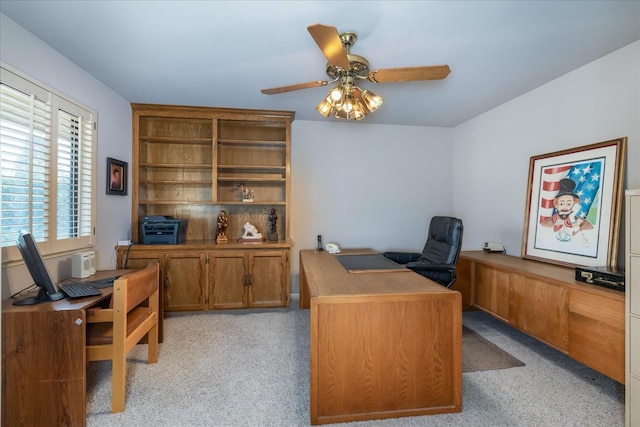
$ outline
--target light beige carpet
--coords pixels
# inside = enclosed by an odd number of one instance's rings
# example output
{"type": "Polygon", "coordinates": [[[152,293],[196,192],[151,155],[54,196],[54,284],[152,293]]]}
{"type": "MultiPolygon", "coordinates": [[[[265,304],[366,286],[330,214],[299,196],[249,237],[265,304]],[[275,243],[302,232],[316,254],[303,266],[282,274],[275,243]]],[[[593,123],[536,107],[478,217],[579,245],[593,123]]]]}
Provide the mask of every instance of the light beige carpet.
{"type": "Polygon", "coordinates": [[[523,362],[508,353],[490,341],[479,335],[469,328],[463,325],[462,328],[462,368],[463,372],[470,372],[505,369],[520,366],[526,366],[523,362]]]}
{"type": "MultiPolygon", "coordinates": [[[[165,320],[165,341],[160,346],[158,364],[146,364],[147,345],[139,345],[128,355],[126,407],[123,413],[111,414],[111,362],[90,362],[87,374],[87,427],[121,427],[125,426],[184,427],[300,427],[309,426],[310,415],[309,352],[309,312],[292,308],[252,314],[233,312],[198,312],[170,313],[165,320]]],[[[472,426],[511,427],[570,426],[606,427],[624,425],[624,386],[596,372],[563,354],[480,311],[463,312],[463,324],[527,363],[524,367],[467,373],[463,374],[463,409],[461,413],[433,415],[332,425],[338,427],[426,427],[449,427],[472,426]]],[[[463,343],[463,352],[474,360],[496,359],[496,352],[483,356],[484,341],[474,339],[470,346],[463,343]]]]}

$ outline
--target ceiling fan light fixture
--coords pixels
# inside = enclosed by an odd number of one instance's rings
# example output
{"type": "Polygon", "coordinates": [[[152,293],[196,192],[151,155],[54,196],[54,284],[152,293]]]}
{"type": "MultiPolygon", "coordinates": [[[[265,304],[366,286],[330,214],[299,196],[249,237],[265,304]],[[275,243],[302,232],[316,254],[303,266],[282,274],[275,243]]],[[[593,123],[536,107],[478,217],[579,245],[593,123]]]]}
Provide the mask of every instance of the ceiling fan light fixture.
{"type": "Polygon", "coordinates": [[[366,117],[367,113],[366,108],[361,102],[356,99],[352,109],[351,114],[353,116],[353,120],[360,120],[366,117]]]}
{"type": "Polygon", "coordinates": [[[330,101],[329,102],[330,97],[326,97],[328,98],[324,100],[316,107],[316,109],[319,113],[325,117],[329,117],[330,114],[333,109],[333,107],[330,101]]]}
{"type": "Polygon", "coordinates": [[[341,85],[338,85],[331,89],[328,96],[330,97],[334,106],[340,105],[344,96],[344,93],[341,85]]]}
{"type": "Polygon", "coordinates": [[[343,109],[337,109],[336,108],[334,117],[340,119],[350,119],[352,118],[350,114],[350,113],[343,109]]]}
{"type": "Polygon", "coordinates": [[[342,119],[353,120],[355,121],[363,119],[366,115],[362,110],[352,110],[351,112],[347,112],[343,110],[336,110],[335,117],[335,118],[342,119]]]}
{"type": "Polygon", "coordinates": [[[334,117],[339,119],[356,120],[360,120],[364,118],[367,114],[366,107],[358,100],[353,98],[341,106],[340,106],[335,109],[335,113],[334,117]]]}
{"type": "Polygon", "coordinates": [[[365,89],[362,93],[362,99],[366,107],[369,112],[373,112],[377,110],[381,106],[383,102],[383,98],[376,94],[370,91],[365,89]]]}
{"type": "Polygon", "coordinates": [[[354,100],[355,102],[353,95],[350,93],[348,93],[344,95],[344,99],[341,105],[337,107],[339,111],[340,110],[343,110],[349,113],[352,111],[354,104],[354,100]]]}
{"type": "Polygon", "coordinates": [[[361,120],[370,113],[377,110],[383,104],[383,98],[369,90],[363,90],[353,84],[351,79],[344,79],[341,83],[331,89],[324,100],[317,105],[316,110],[325,117],[329,117],[333,114],[335,118],[353,120],[361,120]]]}

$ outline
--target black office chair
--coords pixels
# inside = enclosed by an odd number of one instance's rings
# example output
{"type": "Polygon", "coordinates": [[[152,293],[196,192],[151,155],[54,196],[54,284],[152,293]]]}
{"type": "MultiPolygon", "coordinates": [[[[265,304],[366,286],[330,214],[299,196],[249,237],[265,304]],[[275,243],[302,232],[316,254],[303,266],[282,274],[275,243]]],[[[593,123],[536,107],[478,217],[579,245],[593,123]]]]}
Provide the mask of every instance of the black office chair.
{"type": "Polygon", "coordinates": [[[462,244],[463,228],[462,220],[457,218],[440,216],[434,216],[431,220],[426,243],[421,253],[407,252],[383,252],[384,256],[446,287],[451,287],[456,280],[455,270],[462,244]]]}

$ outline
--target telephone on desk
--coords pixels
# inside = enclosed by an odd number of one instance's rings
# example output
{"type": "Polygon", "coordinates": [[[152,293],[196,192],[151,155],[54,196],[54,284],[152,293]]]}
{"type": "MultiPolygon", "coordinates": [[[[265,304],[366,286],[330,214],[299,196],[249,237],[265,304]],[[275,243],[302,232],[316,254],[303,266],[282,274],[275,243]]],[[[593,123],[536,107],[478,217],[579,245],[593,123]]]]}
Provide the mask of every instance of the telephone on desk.
{"type": "Polygon", "coordinates": [[[491,242],[485,242],[483,247],[483,251],[490,253],[500,252],[501,253],[506,253],[506,251],[504,247],[501,243],[491,242]]]}
{"type": "Polygon", "coordinates": [[[341,250],[338,244],[334,243],[327,243],[325,248],[328,253],[335,254],[340,253],[341,250]]]}

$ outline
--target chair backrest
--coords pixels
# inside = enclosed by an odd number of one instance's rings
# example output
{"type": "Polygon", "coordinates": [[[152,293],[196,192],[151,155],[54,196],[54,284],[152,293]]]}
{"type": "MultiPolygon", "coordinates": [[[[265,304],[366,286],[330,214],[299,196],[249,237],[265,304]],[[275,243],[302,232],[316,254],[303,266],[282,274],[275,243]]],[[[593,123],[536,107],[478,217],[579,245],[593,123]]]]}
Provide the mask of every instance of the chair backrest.
{"type": "Polygon", "coordinates": [[[149,263],[146,268],[124,275],[114,281],[113,288],[113,294],[108,309],[96,308],[87,310],[87,318],[88,326],[87,341],[88,345],[111,345],[114,337],[119,331],[123,339],[127,339],[130,332],[139,326],[138,321],[148,317],[152,312],[159,313],[159,268],[157,263],[149,263]]]}
{"type": "Polygon", "coordinates": [[[159,267],[157,263],[149,263],[145,269],[124,275],[114,281],[110,308],[87,309],[86,352],[87,361],[112,360],[112,412],[123,412],[125,404],[126,374],[126,355],[143,337],[147,336],[148,350],[148,363],[157,363],[158,353],[159,291],[159,267]]]}
{"type": "Polygon", "coordinates": [[[157,264],[150,264],[146,268],[123,276],[118,280],[123,279],[127,281],[126,304],[125,303],[127,313],[142,303],[146,299],[150,297],[158,288],[158,277],[159,273],[157,264]]]}
{"type": "Polygon", "coordinates": [[[421,254],[421,258],[433,264],[446,264],[453,265],[457,264],[458,259],[462,244],[463,227],[462,220],[454,217],[434,216],[431,220],[426,243],[421,254]]]}

